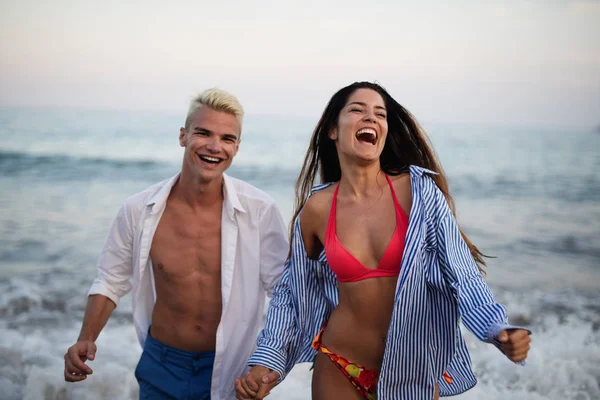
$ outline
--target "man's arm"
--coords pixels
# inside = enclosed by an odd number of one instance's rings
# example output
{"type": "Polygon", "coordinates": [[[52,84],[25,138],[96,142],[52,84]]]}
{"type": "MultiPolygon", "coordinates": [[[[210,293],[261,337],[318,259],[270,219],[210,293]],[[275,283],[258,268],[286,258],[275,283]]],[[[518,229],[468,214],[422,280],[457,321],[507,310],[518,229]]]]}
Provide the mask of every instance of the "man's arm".
{"type": "Polygon", "coordinates": [[[81,330],[77,341],[83,341],[87,340],[95,342],[101,331],[104,327],[113,311],[116,307],[116,304],[107,297],[102,295],[89,295],[86,307],[81,330]]]}
{"type": "Polygon", "coordinates": [[[66,381],[71,382],[76,382],[86,379],[87,375],[94,372],[84,361],[94,360],[96,351],[95,341],[106,324],[112,312],[117,306],[108,297],[101,295],[90,295],[86,307],[81,331],[76,343],[68,349],[64,357],[65,361],[65,369],[64,376],[66,381]]]}
{"type": "Polygon", "coordinates": [[[68,349],[64,357],[65,361],[64,377],[67,382],[76,382],[86,379],[87,375],[93,373],[92,369],[84,362],[95,359],[96,347],[95,342],[117,305],[120,298],[130,291],[131,287],[130,281],[133,269],[132,261],[133,239],[133,230],[131,220],[128,216],[127,208],[125,204],[119,212],[113,223],[98,263],[98,276],[95,280],[88,294],[88,300],[79,337],[76,343],[68,349]]]}
{"type": "Polygon", "coordinates": [[[289,245],[286,228],[281,215],[275,203],[272,203],[267,205],[260,219],[260,276],[263,287],[269,296],[272,296],[273,288],[279,281],[281,277],[289,250],[289,245]]]}
{"type": "Polygon", "coordinates": [[[300,224],[300,218],[297,218],[294,224],[294,232],[291,256],[285,262],[280,280],[275,285],[272,298],[269,304],[265,325],[257,339],[257,348],[248,361],[248,366],[262,366],[279,373],[279,380],[283,380],[285,376],[292,368],[300,356],[302,345],[302,323],[299,319],[299,304],[308,301],[312,302],[310,307],[317,312],[324,312],[324,303],[320,301],[314,285],[310,286],[316,279],[312,272],[317,268],[312,264],[318,262],[307,258],[302,240],[300,224]],[[299,298],[299,293],[309,297],[310,301],[304,297],[299,298]]]}

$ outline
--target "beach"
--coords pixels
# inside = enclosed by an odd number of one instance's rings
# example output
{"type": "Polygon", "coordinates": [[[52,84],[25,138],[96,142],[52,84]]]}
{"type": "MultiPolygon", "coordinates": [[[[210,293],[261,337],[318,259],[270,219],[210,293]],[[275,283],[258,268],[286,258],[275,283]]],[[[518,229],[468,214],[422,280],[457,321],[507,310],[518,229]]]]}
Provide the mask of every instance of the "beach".
{"type": "MultiPolygon", "coordinates": [[[[63,377],[63,354],[78,336],[88,290],[95,276],[95,263],[115,214],[127,197],[177,173],[183,155],[177,139],[183,116],[142,112],[0,107],[0,399],[137,399],[138,389],[133,372],[141,352],[131,320],[131,298],[124,298],[97,341],[98,353],[91,365],[95,373],[82,383],[66,384],[63,377]]],[[[600,135],[590,130],[527,126],[497,126],[424,123],[448,176],[459,222],[474,243],[490,257],[486,277],[498,301],[507,306],[510,322],[527,326],[532,332],[532,347],[526,367],[513,365],[493,346],[480,342],[464,329],[479,385],[454,399],[592,400],[600,398],[600,172],[600,135]]],[[[275,199],[287,223],[293,212],[294,186],[316,119],[249,115],[245,122],[242,144],[229,174],[259,187],[275,199]]],[[[274,400],[310,399],[310,364],[299,365],[268,397],[274,400]]]]}

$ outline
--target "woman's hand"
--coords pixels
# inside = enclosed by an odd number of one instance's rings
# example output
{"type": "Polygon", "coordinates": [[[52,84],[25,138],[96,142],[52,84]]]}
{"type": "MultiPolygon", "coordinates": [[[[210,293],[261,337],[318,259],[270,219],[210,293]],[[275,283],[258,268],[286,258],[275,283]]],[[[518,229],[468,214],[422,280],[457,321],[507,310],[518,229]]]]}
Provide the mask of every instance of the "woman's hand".
{"type": "Polygon", "coordinates": [[[519,362],[525,360],[527,357],[530,346],[531,339],[527,330],[521,329],[508,329],[500,332],[497,337],[501,347],[506,356],[513,362],[519,362]]]}
{"type": "Polygon", "coordinates": [[[238,378],[235,383],[236,394],[236,398],[240,400],[261,400],[268,395],[277,382],[280,376],[279,373],[263,366],[256,365],[245,375],[238,378]]]}

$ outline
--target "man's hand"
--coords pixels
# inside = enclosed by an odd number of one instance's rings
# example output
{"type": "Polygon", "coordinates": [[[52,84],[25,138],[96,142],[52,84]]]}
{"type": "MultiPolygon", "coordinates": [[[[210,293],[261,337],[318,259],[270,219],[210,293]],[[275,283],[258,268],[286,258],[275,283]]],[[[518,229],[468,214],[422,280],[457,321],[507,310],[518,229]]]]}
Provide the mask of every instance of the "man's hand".
{"type": "Polygon", "coordinates": [[[96,346],[93,341],[87,340],[81,340],[69,348],[67,352],[64,356],[65,364],[64,376],[66,382],[78,382],[86,379],[88,375],[93,373],[92,369],[87,364],[86,366],[85,361],[90,360],[90,361],[94,360],[96,351],[96,346]]]}
{"type": "Polygon", "coordinates": [[[498,335],[498,339],[501,347],[506,356],[513,362],[517,362],[525,360],[527,357],[530,346],[531,339],[527,330],[521,329],[510,329],[501,331],[498,335]]]}
{"type": "Polygon", "coordinates": [[[277,383],[280,376],[278,372],[273,371],[266,367],[257,365],[251,368],[251,370],[245,375],[237,379],[235,383],[236,393],[236,398],[240,400],[261,400],[265,398],[277,383]]]}

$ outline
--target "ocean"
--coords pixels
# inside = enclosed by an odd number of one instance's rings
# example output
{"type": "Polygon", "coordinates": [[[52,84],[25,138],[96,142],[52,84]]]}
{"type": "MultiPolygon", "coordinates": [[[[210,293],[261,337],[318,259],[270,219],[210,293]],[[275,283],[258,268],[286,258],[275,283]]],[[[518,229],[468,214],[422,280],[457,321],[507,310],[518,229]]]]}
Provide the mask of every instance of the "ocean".
{"type": "MultiPolygon", "coordinates": [[[[24,399],[137,399],[138,388],[133,373],[141,351],[131,321],[131,300],[122,300],[100,337],[93,375],[82,383],[66,384],[63,377],[63,354],[78,336],[89,286],[95,276],[95,264],[111,222],[125,198],[178,172],[183,152],[176,139],[185,115],[89,110],[0,108],[0,399],[24,399]]],[[[513,365],[491,345],[479,342],[465,330],[479,384],[455,400],[489,399],[494,400],[600,399],[600,133],[585,130],[500,126],[425,124],[447,173],[458,211],[458,221],[475,244],[486,254],[496,257],[488,260],[487,278],[498,300],[507,306],[511,322],[527,325],[533,332],[527,367],[513,365]]],[[[295,182],[316,119],[250,115],[246,118],[240,151],[228,173],[262,188],[275,199],[286,221],[291,220],[295,182]]],[[[311,372],[308,364],[298,365],[283,383],[272,391],[271,400],[309,400],[311,372]]]]}

